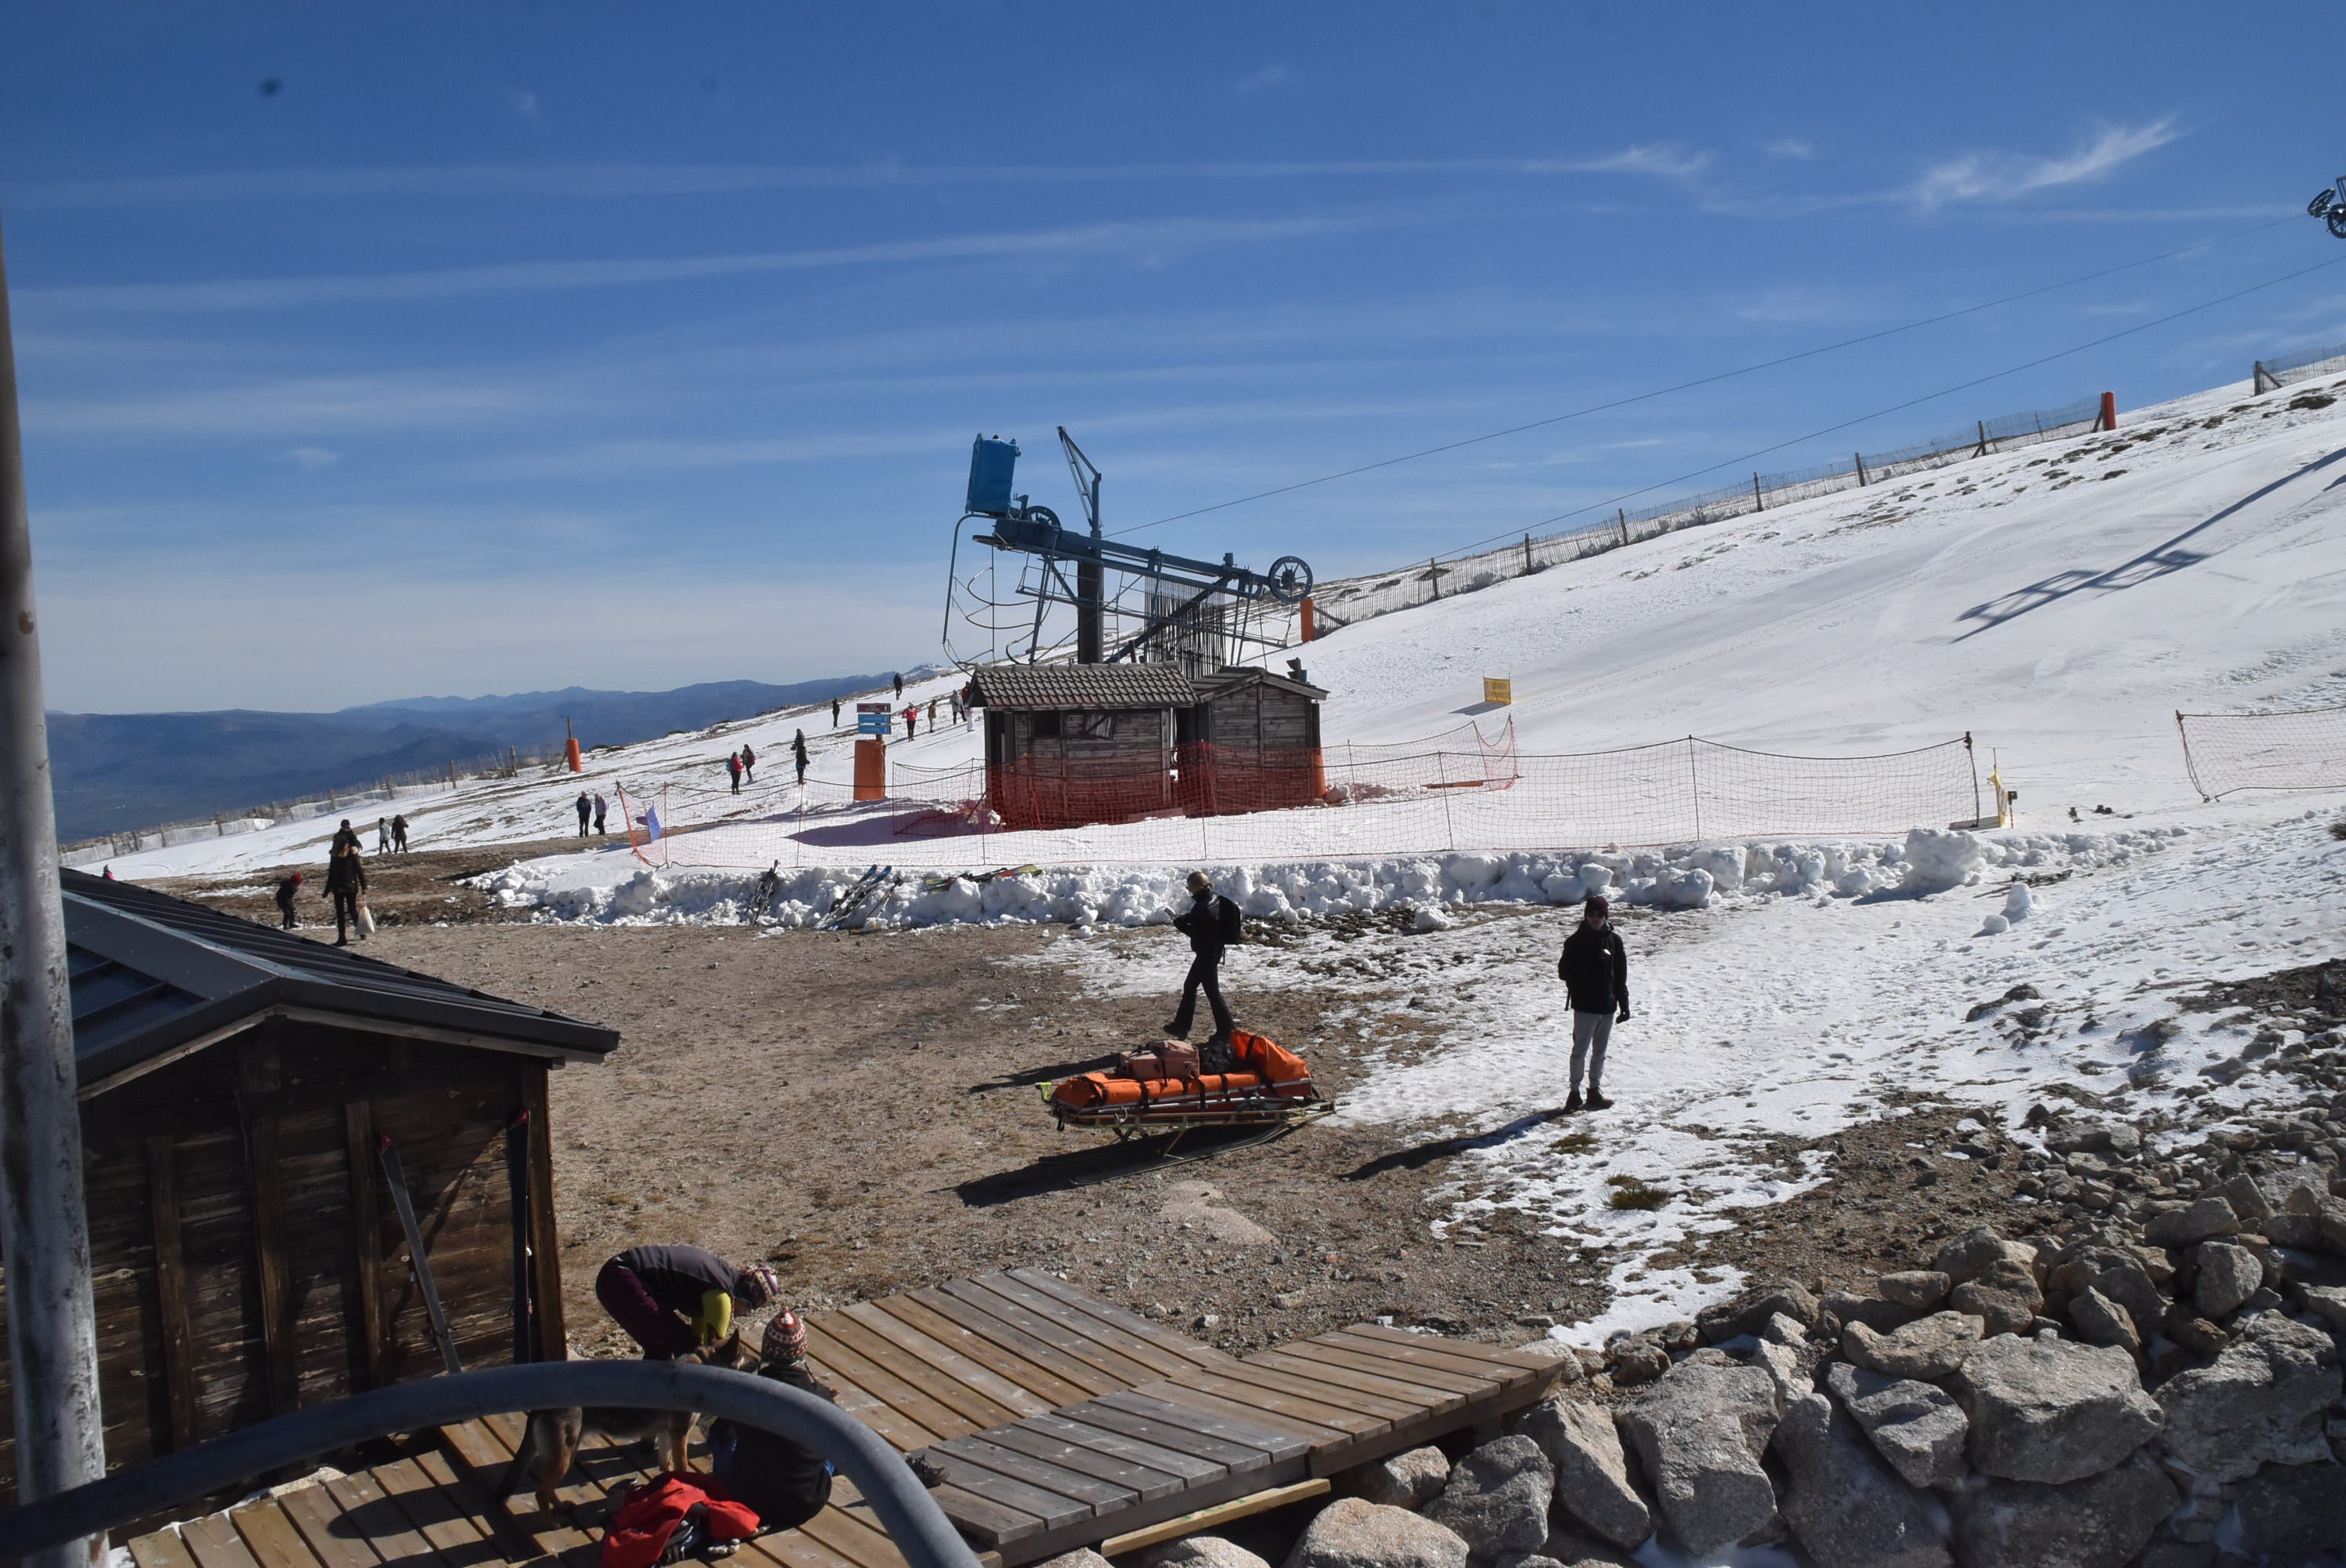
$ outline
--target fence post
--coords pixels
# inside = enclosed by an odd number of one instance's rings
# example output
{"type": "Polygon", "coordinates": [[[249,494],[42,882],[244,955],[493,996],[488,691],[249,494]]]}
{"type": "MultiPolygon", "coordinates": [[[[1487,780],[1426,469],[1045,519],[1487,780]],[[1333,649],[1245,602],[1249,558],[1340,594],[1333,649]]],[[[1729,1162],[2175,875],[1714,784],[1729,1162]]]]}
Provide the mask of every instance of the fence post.
{"type": "Polygon", "coordinates": [[[224,829],[221,813],[215,812],[215,837],[224,837],[224,829]]]}
{"type": "Polygon", "coordinates": [[[332,814],[339,809],[336,793],[331,786],[326,793],[330,810],[328,814],[332,814]]]}
{"type": "Polygon", "coordinates": [[[1694,836],[1698,841],[1702,838],[1698,775],[1697,764],[1696,738],[1688,737],[1690,799],[1693,816],[1694,836]]]}
{"type": "Polygon", "coordinates": [[[2256,361],[2253,366],[2252,395],[2259,395],[2269,390],[2278,390],[2280,382],[2269,372],[2261,361],[2256,361]],[[2270,380],[2270,387],[2266,384],[2270,380]]]}
{"type": "Polygon", "coordinates": [[[1987,454],[1988,443],[1984,430],[1984,422],[1981,421],[1977,423],[1978,437],[1978,443],[1973,455],[1976,457],[1983,457],[1987,454]]]}
{"type": "Polygon", "coordinates": [[[1764,498],[1761,491],[1760,475],[1756,471],[1753,475],[1753,486],[1755,500],[1755,512],[1764,510],[1764,498]]]}
{"type": "Polygon", "coordinates": [[[1626,509],[1617,508],[1617,520],[1619,527],[1622,545],[1626,547],[1631,543],[1629,530],[1626,519],[1626,509]]]}
{"type": "Polygon", "coordinates": [[[454,769],[454,760],[450,759],[446,765],[446,776],[449,786],[452,789],[455,787],[457,782],[454,769]]]}
{"type": "Polygon", "coordinates": [[[1525,560],[1525,575],[1531,575],[1534,570],[1534,561],[1531,537],[1527,532],[1524,536],[1523,545],[1525,560]]]}
{"type": "Polygon", "coordinates": [[[1866,486],[1868,480],[1861,452],[1853,454],[1856,475],[1861,487],[1866,486]]]}
{"type": "Polygon", "coordinates": [[[1430,567],[1429,579],[1432,601],[1439,601],[1439,569],[1438,557],[1429,557],[1430,567]]]}

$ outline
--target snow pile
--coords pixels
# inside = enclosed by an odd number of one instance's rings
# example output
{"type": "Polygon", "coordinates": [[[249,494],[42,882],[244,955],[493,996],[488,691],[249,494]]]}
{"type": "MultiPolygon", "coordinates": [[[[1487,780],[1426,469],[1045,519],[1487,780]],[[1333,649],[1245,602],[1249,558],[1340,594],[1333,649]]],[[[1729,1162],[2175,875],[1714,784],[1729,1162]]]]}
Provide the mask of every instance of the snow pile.
{"type": "MultiPolygon", "coordinates": [[[[1699,910],[1721,899],[1910,897],[1942,892],[1998,874],[2123,866],[2187,836],[2181,827],[2151,827],[2105,833],[1990,833],[1917,829],[1901,841],[1762,841],[1635,851],[1465,852],[1437,856],[1206,867],[1218,888],[1254,918],[1282,921],[1411,905],[1423,932],[1444,928],[1441,907],[1487,904],[1573,905],[1598,894],[1627,908],[1699,910]]],[[[840,901],[864,880],[856,868],[779,869],[770,900],[759,873],[709,869],[639,870],[615,877],[615,856],[602,853],[521,862],[474,882],[508,908],[536,910],[544,920],[606,924],[766,924],[794,929],[832,921],[858,929],[897,929],[960,923],[1025,922],[1130,927],[1164,922],[1187,903],[1181,868],[1080,865],[972,876],[909,873],[882,878],[844,911],[840,901]]]]}

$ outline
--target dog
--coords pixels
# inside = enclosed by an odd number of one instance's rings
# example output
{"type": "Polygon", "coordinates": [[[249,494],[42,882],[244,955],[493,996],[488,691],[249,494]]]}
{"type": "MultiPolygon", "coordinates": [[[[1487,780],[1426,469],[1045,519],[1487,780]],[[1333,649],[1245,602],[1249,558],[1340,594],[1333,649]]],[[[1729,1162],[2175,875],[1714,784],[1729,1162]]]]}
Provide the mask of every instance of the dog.
{"type": "MultiPolygon", "coordinates": [[[[688,1469],[687,1451],[696,1415],[689,1411],[587,1407],[530,1412],[521,1444],[496,1492],[500,1502],[518,1492],[525,1480],[534,1481],[539,1512],[552,1516],[557,1510],[556,1490],[569,1471],[584,1439],[591,1433],[623,1442],[652,1439],[657,1463],[663,1471],[681,1472],[688,1469]]],[[[756,1370],[761,1359],[737,1329],[729,1338],[675,1359],[743,1372],[756,1370]]]]}

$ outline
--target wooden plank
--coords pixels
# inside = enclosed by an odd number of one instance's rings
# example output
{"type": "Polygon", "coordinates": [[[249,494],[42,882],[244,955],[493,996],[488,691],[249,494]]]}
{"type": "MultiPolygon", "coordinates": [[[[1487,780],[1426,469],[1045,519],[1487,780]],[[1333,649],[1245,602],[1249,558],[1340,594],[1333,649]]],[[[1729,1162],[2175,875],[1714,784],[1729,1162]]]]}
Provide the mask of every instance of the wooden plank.
{"type": "Polygon", "coordinates": [[[901,1451],[910,1451],[924,1448],[939,1438],[892,1409],[885,1401],[861,1388],[818,1355],[810,1357],[820,1380],[833,1390],[837,1407],[859,1419],[901,1451]]]}
{"type": "Polygon", "coordinates": [[[1457,1371],[1425,1364],[1424,1359],[1406,1359],[1387,1355],[1366,1340],[1334,1344],[1320,1338],[1288,1342],[1276,1348],[1279,1354],[1336,1367],[1373,1371],[1376,1375],[1398,1379],[1420,1388],[1454,1394],[1463,1399],[1480,1397],[1494,1389],[1494,1380],[1481,1374],[1457,1371]]]}
{"type": "Polygon", "coordinates": [[[527,1152],[530,1172],[530,1233],[533,1309],[537,1334],[537,1356],[540,1360],[561,1361],[568,1355],[552,1157],[547,1064],[541,1061],[527,1058],[520,1063],[530,1119],[527,1152]]]}
{"type": "Polygon", "coordinates": [[[1357,1367],[1351,1367],[1268,1350],[1247,1358],[1249,1368],[1262,1367],[1328,1385],[1358,1390],[1407,1404],[1414,1412],[1436,1413],[1454,1409],[1467,1402],[1464,1394],[1411,1383],[1357,1367]]]}
{"type": "Polygon", "coordinates": [[[1216,1403],[1196,1404],[1172,1401],[1141,1390],[1130,1390],[1106,1397],[1072,1413],[1089,1419],[1091,1410],[1103,1409],[1127,1412],[1152,1421],[1189,1431],[1278,1459],[1299,1457],[1308,1452],[1311,1437],[1322,1430],[1311,1427],[1302,1432],[1259,1417],[1259,1412],[1229,1410],[1216,1403]]]}
{"type": "Polygon", "coordinates": [[[1020,1426],[1039,1434],[1056,1437],[1096,1453],[1117,1457],[1149,1470],[1164,1472],[1188,1484],[1219,1477],[1228,1471],[1229,1465],[1174,1447],[1153,1442],[1121,1431],[1053,1412],[1029,1419],[1020,1426]]]}
{"type": "Polygon", "coordinates": [[[404,1459],[373,1468],[372,1473],[386,1494],[452,1568],[504,1562],[505,1556],[484,1522],[474,1522],[456,1503],[444,1495],[414,1461],[404,1459]]]}
{"type": "Polygon", "coordinates": [[[372,1473],[362,1471],[326,1483],[327,1489],[387,1568],[438,1568],[442,1561],[430,1543],[388,1496],[372,1473]]]}
{"type": "Polygon", "coordinates": [[[1387,1423],[1413,1419],[1428,1409],[1423,1401],[1396,1399],[1324,1379],[1282,1370],[1267,1363],[1249,1363],[1226,1375],[1200,1372],[1193,1377],[1186,1374],[1180,1380],[1190,1383],[1200,1378],[1221,1376],[1223,1381],[1239,1383],[1260,1391],[1280,1393],[1331,1409],[1372,1417],[1387,1423]]]}
{"type": "MultiPolygon", "coordinates": [[[[1274,1451],[1215,1436],[1168,1420],[1163,1412],[1175,1410],[1175,1407],[1154,1407],[1148,1415],[1114,1407],[1102,1400],[1056,1412],[1059,1419],[1070,1420],[1222,1465],[1235,1473],[1260,1471],[1273,1461],[1274,1451]]],[[[1296,1454],[1307,1451],[1308,1446],[1288,1434],[1265,1432],[1257,1440],[1260,1444],[1291,1444],[1296,1454]]],[[[1177,1411],[1183,1418],[1211,1420],[1188,1410],[1177,1411]]]]}
{"type": "Polygon", "coordinates": [[[1436,1336],[1421,1336],[1373,1324],[1353,1324],[1342,1330],[1345,1334],[1405,1344],[1431,1342],[1445,1352],[1491,1363],[1495,1366],[1541,1376],[1552,1373],[1559,1359],[1533,1352],[1505,1349],[1475,1342],[1436,1336]]]}
{"type": "MultiPolygon", "coordinates": [[[[468,1469],[460,1473],[444,1450],[436,1449],[415,1455],[414,1462],[438,1488],[452,1508],[463,1513],[512,1561],[530,1561],[541,1556],[558,1554],[579,1543],[541,1540],[538,1531],[522,1522],[506,1505],[492,1497],[490,1486],[475,1483],[468,1469]]],[[[554,1531],[559,1531],[560,1520],[544,1521],[554,1531]]]]}
{"type": "Polygon", "coordinates": [[[195,1560],[177,1532],[167,1530],[135,1538],[127,1544],[138,1568],[197,1568],[195,1560]]]}
{"type": "Polygon", "coordinates": [[[297,1528],[287,1519],[275,1502],[265,1500],[233,1510],[226,1516],[261,1568],[319,1568],[318,1562],[297,1528]]]}
{"type": "Polygon", "coordinates": [[[167,1135],[147,1139],[146,1155],[150,1222],[170,1448],[176,1451],[193,1446],[196,1441],[197,1391],[177,1178],[176,1139],[167,1135]]]}
{"type": "MultiPolygon", "coordinates": [[[[1188,1391],[1209,1393],[1238,1404],[1300,1420],[1348,1436],[1383,1431],[1394,1424],[1392,1417],[1368,1413],[1269,1387],[1260,1375],[1243,1379],[1224,1379],[1200,1370],[1170,1384],[1188,1391]]],[[[1159,1388],[1148,1390],[1170,1399],[1159,1388]]]]}
{"type": "Polygon", "coordinates": [[[1143,1341],[1208,1368],[1227,1370],[1238,1365],[1237,1357],[1165,1329],[1138,1315],[1089,1295],[1046,1273],[1028,1268],[1007,1270],[1008,1277],[1090,1316],[1107,1326],[1140,1338],[1143,1341]]]}
{"type": "Polygon", "coordinates": [[[1139,1500],[1136,1491],[1040,1460],[994,1443],[989,1436],[960,1438],[932,1451],[953,1456],[990,1471],[1087,1505],[1095,1513],[1107,1512],[1139,1500]]]}
{"type": "Polygon", "coordinates": [[[1489,1389],[1504,1388],[1516,1380],[1516,1369],[1504,1369],[1460,1356],[1432,1344],[1412,1345],[1385,1339],[1357,1337],[1347,1331],[1319,1337],[1313,1342],[1353,1354],[1371,1355],[1474,1377],[1489,1389]]]}
{"type": "Polygon", "coordinates": [[[329,1488],[322,1484],[298,1488],[279,1498],[280,1505],[301,1534],[322,1568],[375,1568],[381,1559],[353,1524],[349,1523],[329,1488]]]}
{"type": "Polygon", "coordinates": [[[900,1298],[927,1308],[971,1333],[1036,1366],[1092,1395],[1107,1393],[1129,1385],[1121,1379],[1094,1367],[967,1300],[938,1290],[920,1289],[900,1298]]]}
{"type": "MultiPolygon", "coordinates": [[[[599,1540],[577,1528],[571,1519],[577,1506],[601,1497],[600,1488],[573,1485],[566,1489],[576,1494],[567,1506],[550,1517],[539,1516],[534,1489],[527,1477],[520,1478],[520,1491],[501,1500],[495,1495],[511,1467],[516,1450],[488,1420],[478,1420],[439,1428],[442,1442],[471,1471],[471,1480],[488,1501],[493,1518],[501,1513],[536,1540],[542,1551],[557,1555],[593,1555],[599,1552],[599,1540]],[[524,1528],[518,1522],[524,1516],[538,1522],[524,1528]]],[[[517,1441],[522,1429],[518,1422],[513,1428],[517,1441]]],[[[562,1488],[556,1488],[557,1502],[561,1502],[562,1488]]]]}
{"type": "Polygon", "coordinates": [[[898,1348],[985,1397],[992,1405],[1012,1411],[1012,1419],[1039,1413],[1051,1408],[1054,1402],[1038,1397],[974,1358],[882,1310],[879,1304],[861,1303],[846,1308],[843,1314],[898,1348]]]}
{"type": "Polygon", "coordinates": [[[1044,1293],[1033,1290],[1003,1274],[993,1274],[975,1280],[954,1282],[997,1310],[1022,1312],[1036,1329],[1070,1351],[1115,1372],[1127,1386],[1175,1374],[1193,1363],[1158,1351],[1135,1337],[1117,1330],[1044,1293]]]}
{"type": "Polygon", "coordinates": [[[762,1561],[780,1568],[857,1568],[798,1529],[755,1537],[744,1543],[743,1554],[750,1564],[762,1561]]]}
{"type": "Polygon", "coordinates": [[[816,1324],[809,1322],[809,1353],[816,1361],[836,1369],[905,1419],[933,1434],[931,1441],[954,1437],[978,1429],[978,1425],[930,1397],[927,1393],[873,1362],[816,1324]]]}
{"type": "Polygon", "coordinates": [[[1072,1382],[946,1317],[944,1313],[907,1295],[897,1295],[872,1304],[874,1308],[969,1358],[1027,1391],[1047,1409],[1081,1401],[1095,1390],[1072,1382]]]}
{"type": "Polygon", "coordinates": [[[274,1044],[260,1041],[245,1046],[241,1055],[239,1108],[247,1155],[247,1183],[250,1196],[256,1288],[259,1300],[270,1413],[286,1414],[297,1408],[299,1375],[291,1278],[285,1250],[284,1173],[275,1102],[279,1077],[277,1054],[274,1044]]]}
{"type": "Polygon", "coordinates": [[[1014,1422],[1024,1412],[1002,1404],[897,1345],[846,1313],[827,1314],[819,1324],[809,1324],[810,1331],[826,1334],[833,1343],[846,1347],[968,1422],[970,1431],[1014,1422]]]}
{"type": "Polygon", "coordinates": [[[954,1486],[1032,1516],[1045,1528],[1056,1527],[1091,1517],[1092,1511],[1088,1504],[976,1465],[941,1447],[928,1451],[954,1486]]]}
{"type": "Polygon", "coordinates": [[[185,1522],[180,1529],[181,1539],[196,1560],[199,1568],[258,1568],[257,1562],[225,1515],[216,1514],[185,1522]]]}
{"type": "Polygon", "coordinates": [[[1019,1424],[989,1431],[984,1440],[997,1447],[1025,1455],[1058,1468],[1091,1477],[1122,1488],[1146,1502],[1183,1491],[1188,1478],[1179,1473],[1154,1469],[1121,1455],[1101,1451],[1061,1434],[1019,1424]]]}
{"type": "Polygon", "coordinates": [[[1037,1534],[1044,1529],[1041,1520],[1000,1502],[948,1483],[931,1490],[931,1494],[956,1529],[981,1545],[1000,1546],[1037,1534]]]}
{"type": "Polygon", "coordinates": [[[345,1145],[356,1289],[353,1299],[357,1321],[353,1328],[362,1348],[368,1387],[382,1387],[389,1381],[390,1352],[383,1300],[383,1268],[372,1105],[364,1099],[349,1102],[343,1107],[345,1145]]]}
{"type": "Polygon", "coordinates": [[[804,1534],[862,1568],[907,1568],[906,1561],[884,1532],[834,1505],[829,1505],[798,1529],[804,1534]]]}
{"type": "Polygon", "coordinates": [[[1351,1434],[1342,1429],[1317,1423],[1225,1397],[1210,1390],[1162,1381],[1135,1391],[1195,1413],[1216,1415],[1230,1420],[1279,1431],[1303,1440],[1309,1448],[1342,1441],[1351,1434]]]}
{"type": "Polygon", "coordinates": [[[1333,1483],[1322,1477],[1259,1492],[1135,1531],[1109,1538],[1096,1548],[1103,1557],[1122,1554],[1207,1530],[1249,1516],[1330,1493],[1333,1483]]]}

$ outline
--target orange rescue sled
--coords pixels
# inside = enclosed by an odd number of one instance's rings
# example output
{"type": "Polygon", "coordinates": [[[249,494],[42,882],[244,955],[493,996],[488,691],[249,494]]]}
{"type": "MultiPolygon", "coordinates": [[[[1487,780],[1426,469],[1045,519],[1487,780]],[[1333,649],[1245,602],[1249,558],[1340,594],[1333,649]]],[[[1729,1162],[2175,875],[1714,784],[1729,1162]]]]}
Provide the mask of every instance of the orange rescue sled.
{"type": "Polygon", "coordinates": [[[1124,1139],[1142,1131],[1209,1125],[1296,1125],[1329,1114],[1335,1106],[1319,1095],[1304,1060],[1266,1037],[1235,1029],[1229,1043],[1238,1060],[1237,1070],[1221,1074],[1199,1074],[1194,1049],[1175,1044],[1158,1051],[1131,1053],[1117,1069],[1089,1072],[1043,1088],[1057,1125],[1108,1128],[1124,1139]]]}

